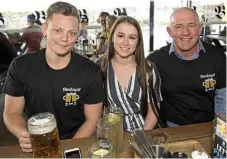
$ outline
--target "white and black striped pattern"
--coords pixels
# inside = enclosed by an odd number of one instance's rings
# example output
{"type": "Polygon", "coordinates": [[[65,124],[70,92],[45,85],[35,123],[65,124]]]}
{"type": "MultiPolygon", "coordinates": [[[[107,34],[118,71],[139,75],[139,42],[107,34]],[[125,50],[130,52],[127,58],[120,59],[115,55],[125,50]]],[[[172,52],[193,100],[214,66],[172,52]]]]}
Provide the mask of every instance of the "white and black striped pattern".
{"type": "Polygon", "coordinates": [[[114,15],[119,16],[121,15],[121,11],[120,8],[115,8],[113,12],[114,12],[114,15]]]}
{"type": "Polygon", "coordinates": [[[121,8],[121,15],[126,16],[127,16],[127,12],[125,8],[121,8]]]}
{"type": "Polygon", "coordinates": [[[127,12],[125,8],[115,8],[113,12],[114,12],[114,15],[119,16],[127,16],[127,12]]]}
{"type": "Polygon", "coordinates": [[[43,11],[35,11],[31,14],[33,14],[35,18],[35,21],[39,21],[38,20],[42,23],[44,23],[46,19],[46,13],[43,11]]]}
{"type": "MultiPolygon", "coordinates": [[[[107,73],[107,93],[108,105],[114,107],[119,107],[122,109],[124,116],[124,131],[132,131],[136,129],[143,129],[144,122],[144,118],[142,116],[140,112],[140,108],[142,96],[142,90],[139,83],[138,76],[138,70],[137,68],[135,73],[134,73],[129,81],[127,89],[123,89],[120,85],[115,74],[111,63],[110,64],[107,73]]],[[[158,77],[154,69],[153,70],[153,81],[154,88],[159,90],[154,91],[159,94],[156,95],[158,102],[162,99],[161,96],[159,88],[160,81],[157,81],[157,76],[158,77]]],[[[147,101],[150,103],[150,100],[147,101]]]]}

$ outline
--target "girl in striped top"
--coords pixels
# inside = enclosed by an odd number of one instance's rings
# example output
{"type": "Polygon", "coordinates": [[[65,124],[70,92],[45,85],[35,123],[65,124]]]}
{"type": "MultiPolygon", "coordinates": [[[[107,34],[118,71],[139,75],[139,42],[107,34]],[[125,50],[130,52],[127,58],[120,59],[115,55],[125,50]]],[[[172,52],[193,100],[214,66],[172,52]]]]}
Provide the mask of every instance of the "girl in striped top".
{"type": "Polygon", "coordinates": [[[124,131],[132,131],[136,129],[140,129],[149,130],[154,128],[157,122],[159,104],[161,100],[160,87],[160,78],[156,68],[153,63],[148,63],[145,58],[144,55],[143,39],[141,29],[139,24],[134,18],[127,16],[120,16],[115,22],[111,29],[109,36],[108,42],[108,46],[106,56],[100,60],[105,82],[105,87],[107,95],[107,100],[108,106],[115,107],[119,107],[122,109],[124,116],[124,131]]]}

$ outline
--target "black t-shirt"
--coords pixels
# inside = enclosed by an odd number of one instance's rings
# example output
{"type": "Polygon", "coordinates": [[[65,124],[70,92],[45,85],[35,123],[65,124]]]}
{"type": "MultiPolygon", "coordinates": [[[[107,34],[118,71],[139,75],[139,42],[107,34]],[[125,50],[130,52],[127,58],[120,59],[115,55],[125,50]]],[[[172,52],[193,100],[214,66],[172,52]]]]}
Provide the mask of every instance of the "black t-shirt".
{"type": "Polygon", "coordinates": [[[181,125],[196,123],[206,122],[214,120],[214,104],[215,90],[227,87],[226,86],[226,57],[223,51],[207,43],[203,43],[205,49],[205,53],[201,50],[197,59],[188,61],[187,60],[183,60],[178,57],[173,53],[169,54],[170,45],[162,48],[149,55],[147,58],[156,64],[158,68],[161,78],[161,89],[163,100],[161,103],[161,116],[167,120],[181,125]]]}
{"type": "Polygon", "coordinates": [[[84,108],[84,104],[94,104],[103,102],[104,98],[103,84],[102,77],[99,66],[88,59],[81,56],[75,53],[72,53],[71,59],[68,65],[64,68],[60,70],[55,70],[49,67],[46,61],[45,54],[45,49],[32,54],[26,54],[15,59],[10,66],[6,81],[3,90],[7,94],[14,96],[24,96],[25,100],[25,108],[28,118],[35,114],[43,112],[50,112],[56,115],[60,138],[63,139],[72,138],[76,132],[85,121],[84,108]]]}

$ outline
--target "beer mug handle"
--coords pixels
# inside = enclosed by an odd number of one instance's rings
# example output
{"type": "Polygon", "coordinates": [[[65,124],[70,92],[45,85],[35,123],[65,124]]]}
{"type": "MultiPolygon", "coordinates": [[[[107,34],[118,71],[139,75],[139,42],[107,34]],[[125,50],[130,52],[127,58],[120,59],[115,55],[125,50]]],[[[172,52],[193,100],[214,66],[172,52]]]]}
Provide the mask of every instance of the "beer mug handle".
{"type": "Polygon", "coordinates": [[[70,96],[72,94],[70,93],[65,93],[67,94],[63,96],[63,100],[65,101],[66,100],[66,96],[70,96]]]}
{"type": "Polygon", "coordinates": [[[203,86],[205,86],[205,83],[207,82],[203,82],[203,86]]]}

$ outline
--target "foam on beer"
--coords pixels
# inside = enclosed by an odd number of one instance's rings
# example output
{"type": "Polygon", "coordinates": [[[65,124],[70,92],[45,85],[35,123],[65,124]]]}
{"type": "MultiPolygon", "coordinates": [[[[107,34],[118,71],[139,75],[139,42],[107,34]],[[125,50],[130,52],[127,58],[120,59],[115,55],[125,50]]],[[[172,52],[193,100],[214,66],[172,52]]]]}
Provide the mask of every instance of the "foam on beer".
{"type": "Polygon", "coordinates": [[[34,117],[31,117],[28,122],[28,123],[32,125],[33,126],[28,126],[28,129],[31,134],[41,135],[42,134],[48,133],[52,131],[56,128],[57,124],[56,126],[56,121],[57,120],[48,118],[38,119],[34,117]]]}

